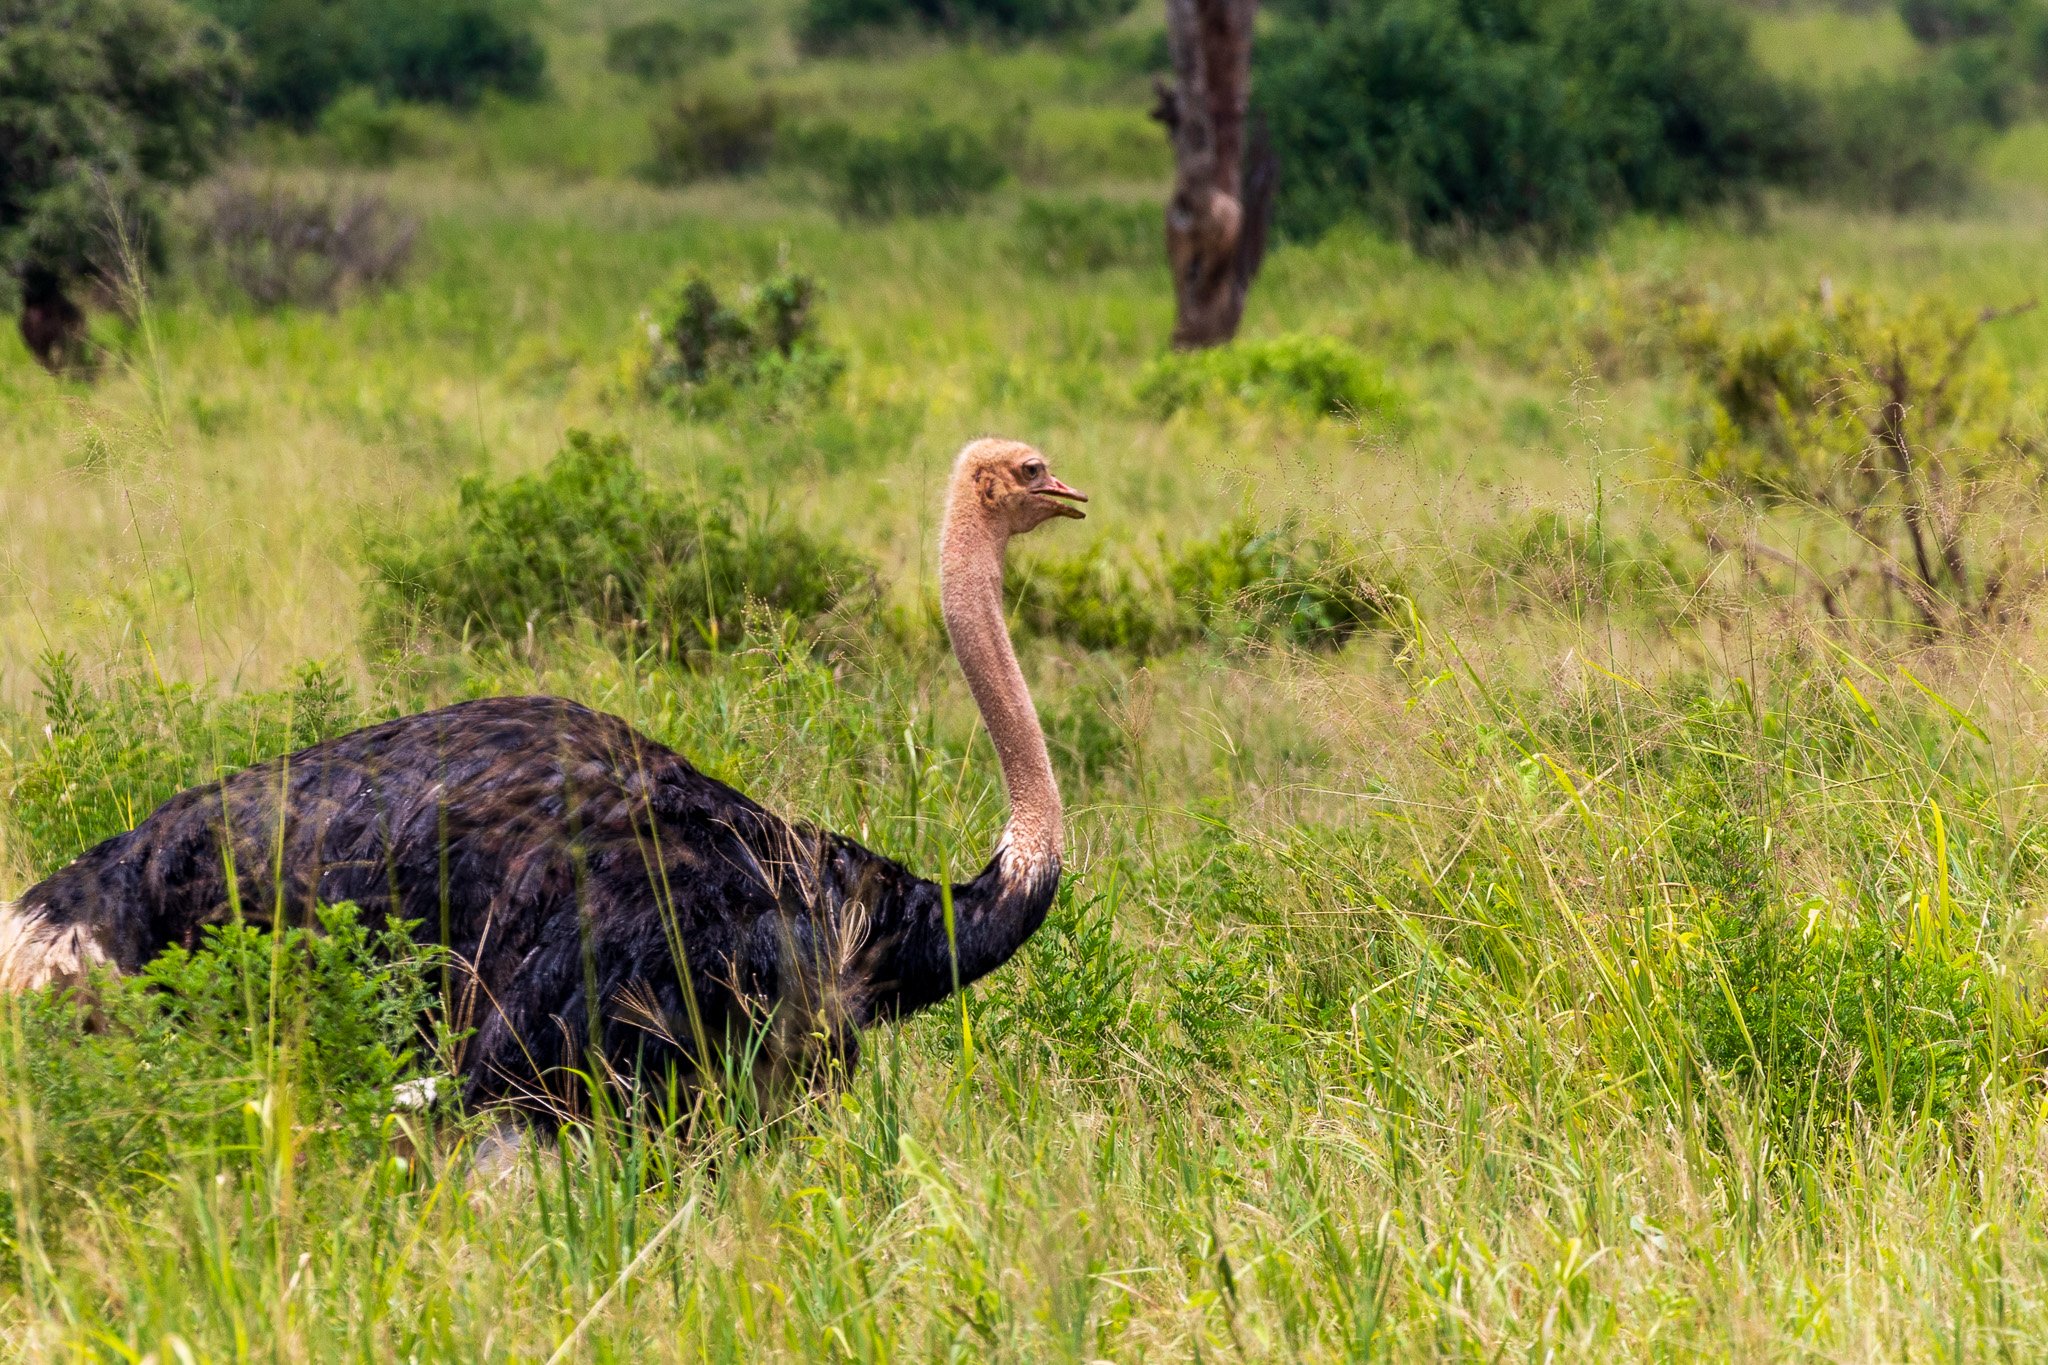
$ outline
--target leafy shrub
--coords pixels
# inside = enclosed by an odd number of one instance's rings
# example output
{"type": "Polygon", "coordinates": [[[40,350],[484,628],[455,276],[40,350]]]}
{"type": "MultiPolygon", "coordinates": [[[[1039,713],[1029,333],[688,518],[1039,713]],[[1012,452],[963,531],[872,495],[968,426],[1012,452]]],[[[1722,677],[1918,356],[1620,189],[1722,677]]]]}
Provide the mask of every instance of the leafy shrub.
{"type": "MultiPolygon", "coordinates": [[[[278,938],[245,924],[214,925],[192,952],[174,945],[136,977],[101,979],[88,1000],[73,994],[31,996],[18,1002],[17,1041],[0,1065],[35,1143],[33,1158],[14,1169],[34,1171],[33,1194],[45,1219],[83,1199],[139,1199],[183,1167],[222,1172],[253,1168],[277,1151],[272,1134],[296,1119],[298,1142],[374,1152],[397,1082],[418,1069],[433,1040],[423,1035],[438,956],[395,923],[374,931],[347,905],[320,910],[317,929],[290,927],[278,938]]],[[[2,1207],[19,1186],[0,1190],[2,1207]]]]}
{"type": "Polygon", "coordinates": [[[417,154],[425,147],[425,139],[406,110],[362,86],[340,95],[319,117],[318,128],[342,163],[374,168],[386,167],[405,156],[417,154]]]}
{"type": "Polygon", "coordinates": [[[1096,271],[1118,266],[1159,266],[1164,264],[1164,228],[1157,204],[1119,203],[1092,196],[1080,201],[1032,198],[1023,205],[1013,239],[1014,252],[1026,268],[1057,276],[1096,271]]]}
{"type": "Polygon", "coordinates": [[[715,175],[737,175],[757,170],[766,165],[775,148],[778,120],[777,106],[771,96],[763,94],[751,99],[710,91],[679,99],[653,122],[655,149],[649,172],[659,183],[680,184],[715,175]]]}
{"type": "Polygon", "coordinates": [[[703,276],[692,273],[678,283],[648,322],[648,350],[637,366],[640,391],[696,415],[722,413],[743,398],[773,409],[811,404],[829,392],[844,370],[844,359],[819,340],[816,313],[818,289],[810,277],[795,273],[774,277],[744,293],[738,309],[726,307],[703,276]]]}
{"type": "Polygon", "coordinates": [[[751,515],[735,499],[695,497],[650,488],[623,440],[571,431],[566,446],[541,473],[498,483],[476,476],[463,481],[457,508],[406,537],[384,539],[370,548],[375,622],[387,638],[403,638],[421,627],[452,639],[520,640],[539,628],[584,621],[614,636],[646,637],[667,656],[744,639],[749,602],[806,622],[822,615],[871,583],[871,568],[853,552],[771,515],[751,515]]]}
{"type": "Polygon", "coordinates": [[[1241,340],[1207,350],[1171,353],[1152,362],[1138,380],[1136,395],[1164,415],[1227,397],[1254,407],[1292,407],[1308,414],[1358,418],[1397,415],[1401,405],[1399,393],[1357,352],[1327,337],[1291,335],[1267,340],[1241,340]]]}
{"type": "Polygon", "coordinates": [[[1226,642],[1275,641],[1310,648],[1334,648],[1360,632],[1392,625],[1400,591],[1388,576],[1372,571],[1370,553],[1339,532],[1309,530],[1293,517],[1270,527],[1240,516],[1212,535],[1154,558],[1116,559],[1100,544],[1069,558],[1034,560],[1018,575],[1012,614],[1020,631],[1069,640],[1086,648],[1156,654],[1205,638],[1226,642]]]}
{"type": "Polygon", "coordinates": [[[605,63],[608,70],[649,83],[672,80],[699,63],[729,54],[735,47],[738,13],[692,11],[685,19],[659,17],[614,28],[607,36],[605,63]]]}
{"type": "Polygon", "coordinates": [[[1020,627],[1029,633],[1069,640],[1088,649],[1124,651],[1143,657],[1170,648],[1184,637],[1188,623],[1178,619],[1160,565],[1141,563],[1098,542],[1074,555],[1029,560],[1015,576],[1014,614],[1020,627]]]}
{"type": "Polygon", "coordinates": [[[1820,194],[1858,206],[1898,212],[1952,204],[1963,199],[1972,185],[1974,162],[1987,134],[1982,109],[1970,87],[1949,71],[1939,69],[1905,77],[1870,76],[1832,92],[1821,107],[1805,172],[1808,185],[1820,194]]]}
{"type": "Polygon", "coordinates": [[[1261,42],[1256,83],[1282,165],[1277,222],[1286,233],[1314,236],[1346,216],[1361,215],[1421,243],[1452,241],[1474,234],[1513,234],[1553,247],[1585,242],[1615,213],[1631,209],[1670,212],[1748,192],[1756,184],[1788,174],[1798,158],[1799,101],[1756,66],[1742,27],[1726,8],[1701,0],[1338,0],[1320,22],[1297,18],[1261,42]]]}
{"type": "Polygon", "coordinates": [[[299,306],[333,308],[346,294],[387,288],[399,278],[410,259],[418,229],[418,220],[394,212],[382,196],[369,193],[353,194],[332,190],[310,197],[280,186],[230,181],[213,192],[200,229],[203,261],[260,308],[299,306]]]}
{"type": "Polygon", "coordinates": [[[194,0],[236,32],[255,69],[244,93],[249,110],[258,116],[307,127],[347,88],[363,84],[387,96],[467,106],[490,90],[521,98],[538,95],[545,84],[544,50],[511,0],[194,0]]]}
{"type": "Polygon", "coordinates": [[[849,219],[881,220],[901,215],[930,216],[962,212],[1005,181],[1010,173],[995,140],[972,127],[919,114],[883,133],[858,132],[840,125],[813,130],[807,138],[807,156],[827,170],[837,211],[849,219]]]}
{"type": "Polygon", "coordinates": [[[872,30],[913,26],[952,33],[983,31],[1010,37],[1040,36],[1073,32],[1105,24],[1123,16],[1135,6],[1136,0],[806,0],[797,25],[800,43],[814,51],[842,46],[872,30]]]}
{"type": "Polygon", "coordinates": [[[1797,592],[1811,591],[1831,616],[1844,617],[1860,604],[1883,619],[1893,618],[1898,598],[1926,630],[1946,631],[1980,625],[2015,607],[2043,578],[2017,535],[2028,523],[2048,443],[2039,418],[2013,401],[2009,377],[1997,362],[1972,355],[1987,319],[1928,299],[1899,312],[1849,298],[1821,299],[1750,330],[1724,329],[1705,340],[1695,356],[1697,396],[1688,456],[1698,489],[1712,505],[1795,506],[1816,514],[1845,531],[1843,558],[1809,563],[1772,550],[1751,538],[1735,544],[1754,570],[1792,572],[1797,592]]]}
{"type": "Polygon", "coordinates": [[[1335,531],[1311,531],[1292,518],[1268,528],[1242,516],[1210,538],[1187,545],[1169,561],[1166,580],[1176,600],[1193,614],[1205,632],[1221,638],[1275,640],[1315,648],[1333,648],[1361,631],[1390,624],[1398,591],[1389,581],[1368,573],[1366,550],[1335,531]]]}

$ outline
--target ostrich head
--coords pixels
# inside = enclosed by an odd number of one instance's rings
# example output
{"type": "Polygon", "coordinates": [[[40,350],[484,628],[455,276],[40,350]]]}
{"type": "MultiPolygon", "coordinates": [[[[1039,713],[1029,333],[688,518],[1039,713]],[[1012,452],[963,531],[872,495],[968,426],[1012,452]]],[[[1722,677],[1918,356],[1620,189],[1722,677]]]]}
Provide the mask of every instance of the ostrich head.
{"type": "Polygon", "coordinates": [[[1086,496],[1054,477],[1043,454],[1026,443],[989,437],[968,444],[959,455],[952,475],[947,514],[949,529],[969,530],[975,522],[999,544],[1010,536],[1025,533],[1056,517],[1082,518],[1085,514],[1073,503],[1087,501],[1086,496]]]}

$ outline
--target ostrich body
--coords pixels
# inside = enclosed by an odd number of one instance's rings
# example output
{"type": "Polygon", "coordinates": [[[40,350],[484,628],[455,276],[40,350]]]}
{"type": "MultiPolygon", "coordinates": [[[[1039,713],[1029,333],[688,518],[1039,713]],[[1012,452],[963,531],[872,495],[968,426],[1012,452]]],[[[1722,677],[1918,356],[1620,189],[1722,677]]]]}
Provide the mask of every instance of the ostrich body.
{"type": "Polygon", "coordinates": [[[942,887],[838,834],[784,820],[613,717],[555,697],[477,700],[376,725],[180,793],[130,831],[95,846],[0,910],[0,988],[23,990],[80,979],[96,963],[131,973],[170,944],[193,946],[209,923],[309,923],[313,906],[352,901],[369,917],[413,920],[419,939],[446,944],[455,970],[449,1007],[457,1029],[474,1029],[458,1061],[468,1102],[560,1100],[565,1074],[599,1054],[616,1078],[666,1062],[688,1077],[711,1065],[718,1049],[751,1036],[778,1070],[857,1058],[857,1029],[926,1007],[1004,963],[1043,922],[1061,874],[1061,806],[1042,733],[1006,630],[1001,591],[1006,542],[1086,500],[1051,475],[1040,453],[1019,443],[983,439],[963,449],[951,477],[941,541],[941,603],[949,636],[1002,765],[1011,814],[990,862],[974,880],[951,887],[952,933],[942,887]]]}

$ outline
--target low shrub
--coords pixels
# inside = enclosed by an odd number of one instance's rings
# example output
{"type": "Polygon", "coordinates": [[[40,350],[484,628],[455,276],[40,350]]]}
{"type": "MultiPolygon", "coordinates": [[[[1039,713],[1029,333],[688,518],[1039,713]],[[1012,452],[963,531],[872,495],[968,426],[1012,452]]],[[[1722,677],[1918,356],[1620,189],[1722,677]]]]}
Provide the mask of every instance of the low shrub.
{"type": "Polygon", "coordinates": [[[740,97],[712,90],[676,100],[653,123],[654,154],[647,173],[658,183],[680,184],[717,175],[740,175],[765,167],[776,147],[779,112],[772,96],[740,97]]]}
{"type": "Polygon", "coordinates": [[[1209,538],[1186,545],[1168,561],[1166,580],[1176,601],[1213,637],[1240,640],[1271,640],[1313,648],[1334,648],[1364,630],[1392,624],[1399,592],[1390,579],[1369,569],[1370,556],[1364,548],[1335,530],[1310,530],[1294,517],[1268,527],[1242,516],[1209,538]]]}
{"type": "Polygon", "coordinates": [[[2036,493],[2048,446],[2040,415],[2015,399],[2007,371],[1975,347],[1993,314],[1971,314],[1934,299],[1893,310],[1861,298],[1822,298],[1748,329],[1724,326],[1696,346],[1693,431],[1684,452],[1698,497],[1720,520],[1704,529],[1711,548],[1736,552],[1754,573],[1784,580],[1788,592],[1811,596],[1833,618],[1906,619],[1933,633],[1976,628],[2021,609],[2048,576],[2026,533],[2039,519],[2036,493]],[[1817,543],[1808,559],[1792,556],[1733,526],[1759,509],[1801,509],[1841,532],[1834,544],[1817,543]]]}
{"type": "Polygon", "coordinates": [[[995,138],[967,125],[918,114],[886,132],[868,133],[833,124],[813,130],[806,137],[806,156],[828,173],[834,205],[843,218],[879,221],[898,216],[934,216],[965,211],[1008,178],[1008,168],[995,138]]]}
{"type": "Polygon", "coordinates": [[[611,636],[652,645],[666,658],[734,644],[745,638],[749,603],[806,623],[872,586],[871,567],[838,542],[815,537],[777,515],[752,513],[734,497],[700,497],[651,488],[623,440],[571,431],[564,449],[540,473],[499,482],[475,476],[462,482],[458,507],[407,535],[382,539],[371,546],[373,628],[388,642],[401,643],[424,632],[448,639],[518,642],[538,630],[583,623],[611,636]]]}
{"type": "Polygon", "coordinates": [[[648,318],[646,352],[635,362],[640,392],[698,416],[722,413],[743,400],[772,411],[813,404],[829,392],[844,371],[844,358],[819,340],[816,310],[819,291],[810,277],[795,272],[771,278],[744,292],[738,308],[728,307],[700,274],[687,275],[648,318]]]}
{"type": "Polygon", "coordinates": [[[1954,205],[1966,197],[1974,182],[1974,165],[1989,132],[1978,91],[1952,71],[1939,68],[1902,77],[1870,76],[1829,93],[1818,114],[1804,176],[1807,187],[1823,196],[1856,206],[1895,212],[1954,205]]]}
{"type": "Polygon", "coordinates": [[[379,71],[384,85],[399,98],[468,107],[492,91],[516,98],[534,98],[544,90],[545,56],[537,37],[506,8],[489,0],[455,0],[451,3],[422,4],[406,0],[372,30],[381,40],[379,71]]]}
{"type": "Polygon", "coordinates": [[[1164,230],[1160,208],[1151,203],[1118,203],[1095,196],[1082,200],[1029,199],[1022,208],[1013,237],[1013,251],[1025,268],[1056,276],[1097,271],[1119,266],[1157,267],[1164,266],[1164,230]]]}
{"type": "Polygon", "coordinates": [[[0,1187],[0,1209],[28,1187],[45,1220],[84,1203],[141,1199],[182,1170],[214,1174],[255,1169],[278,1155],[288,1128],[295,1144],[370,1154],[378,1149],[396,1085],[411,1073],[430,1069],[437,1041],[424,1032],[440,957],[395,923],[373,930],[347,905],[320,910],[316,927],[291,927],[276,936],[241,922],[212,926],[194,949],[173,946],[135,977],[100,979],[89,996],[41,993],[18,1001],[13,1040],[0,1065],[27,1132],[10,1127],[10,1139],[33,1138],[33,1158],[15,1168],[29,1178],[0,1187]]]}
{"type": "Polygon", "coordinates": [[[199,231],[203,265],[262,309],[295,306],[333,308],[348,294],[379,290],[395,283],[409,263],[419,227],[417,220],[394,211],[381,195],[332,190],[309,196],[280,186],[231,181],[219,186],[207,204],[199,231]]]}
{"type": "Polygon", "coordinates": [[[1922,43],[1932,45],[1952,43],[1962,40],[2010,34],[2035,7],[2034,0],[1899,0],[1898,11],[1907,28],[1922,43]]]}
{"type": "Polygon", "coordinates": [[[1136,385],[1137,397],[1163,415],[1228,398],[1252,407],[1292,408],[1311,415],[1354,418],[1398,416],[1402,406],[1399,394],[1362,354],[1330,338],[1310,335],[1291,335],[1265,340],[1241,340],[1207,350],[1169,353],[1149,364],[1136,385]]]}
{"type": "Polygon", "coordinates": [[[1361,632],[1396,625],[1401,589],[1365,548],[1335,530],[1311,530],[1293,517],[1271,526],[1240,516],[1213,535],[1152,556],[1116,556],[1099,544],[1073,557],[1032,560],[1020,571],[1013,595],[1013,618],[1021,632],[1068,640],[1085,648],[1123,651],[1142,656],[1166,652],[1204,638],[1222,643],[1276,642],[1314,649],[1334,648],[1361,632]]]}
{"type": "Polygon", "coordinates": [[[1007,37],[1043,36],[1074,32],[1106,24],[1134,9],[1136,0],[805,0],[798,21],[798,37],[803,46],[814,51],[842,47],[875,30],[912,27],[958,34],[981,32],[1007,37]]]}
{"type": "Polygon", "coordinates": [[[683,18],[657,17],[612,29],[607,36],[605,60],[606,69],[650,83],[672,80],[698,64],[729,54],[735,46],[740,13],[693,10],[683,18]]]}
{"type": "Polygon", "coordinates": [[[1013,615],[1019,628],[1030,634],[1065,639],[1089,649],[1119,651],[1144,656],[1163,651],[1182,641],[1188,624],[1178,617],[1160,565],[1118,552],[1099,542],[1072,556],[1029,559],[1013,576],[1013,615]]]}
{"type": "Polygon", "coordinates": [[[337,160],[347,164],[372,168],[387,167],[403,157],[422,152],[426,140],[407,111],[364,87],[357,87],[340,96],[319,116],[318,129],[334,151],[337,160]]]}

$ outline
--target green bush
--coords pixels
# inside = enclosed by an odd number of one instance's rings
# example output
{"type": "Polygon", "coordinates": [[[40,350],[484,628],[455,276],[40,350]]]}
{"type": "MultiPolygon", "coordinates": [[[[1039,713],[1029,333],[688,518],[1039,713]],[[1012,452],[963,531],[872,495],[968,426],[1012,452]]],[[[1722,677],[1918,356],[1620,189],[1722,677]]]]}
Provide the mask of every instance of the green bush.
{"type": "Polygon", "coordinates": [[[995,139],[972,127],[919,114],[884,133],[867,133],[835,125],[813,130],[806,139],[806,156],[827,171],[837,212],[848,219],[881,220],[903,215],[933,216],[963,212],[1009,178],[1008,168],[995,139]]]}
{"type": "Polygon", "coordinates": [[[873,30],[912,27],[957,34],[984,32],[1006,37],[1027,37],[1071,33],[1106,24],[1130,12],[1137,0],[805,0],[798,22],[798,37],[805,48],[820,50],[843,46],[873,30]]]}
{"type": "Polygon", "coordinates": [[[649,83],[672,80],[699,63],[730,54],[735,46],[740,13],[692,11],[685,19],[658,17],[612,29],[607,37],[605,63],[608,70],[649,83]]]}
{"type": "Polygon", "coordinates": [[[84,1202],[142,1200],[182,1170],[216,1173],[256,1170],[279,1154],[288,1123],[297,1125],[294,1142],[368,1155],[378,1149],[397,1083],[432,1064],[435,1039],[423,1034],[440,957],[395,923],[373,931],[346,905],[319,910],[317,929],[293,927],[276,936],[243,923],[209,926],[193,951],[174,945],[136,977],[101,979],[89,996],[46,993],[21,999],[0,1073],[28,1131],[9,1126],[9,1139],[32,1139],[32,1158],[13,1167],[29,1178],[0,1187],[0,1209],[26,1191],[46,1220],[84,1202]]]}
{"type": "Polygon", "coordinates": [[[1081,201],[1032,198],[1023,205],[1013,237],[1013,250],[1025,268],[1056,276],[1103,270],[1117,266],[1164,267],[1164,225],[1160,208],[1152,203],[1119,203],[1092,196],[1081,201]]]}
{"type": "Polygon", "coordinates": [[[675,100],[653,123],[654,152],[648,175],[659,183],[679,184],[717,175],[740,175],[767,165],[776,145],[778,110],[772,96],[765,94],[750,98],[709,91],[675,100]]]}
{"type": "Polygon", "coordinates": [[[1395,625],[1401,591],[1364,547],[1334,530],[1310,530],[1293,517],[1271,526],[1240,516],[1208,538],[1189,542],[1161,556],[1116,556],[1099,544],[1073,557],[1031,560],[1021,569],[1013,595],[1013,618],[1021,632],[1067,640],[1085,647],[1151,656],[1206,638],[1222,643],[1277,642],[1309,648],[1335,648],[1358,633],[1395,625]]]}
{"type": "Polygon", "coordinates": [[[336,159],[346,164],[372,168],[388,167],[401,158],[418,154],[425,148],[425,139],[408,111],[365,87],[354,87],[335,99],[319,116],[318,129],[334,151],[336,159]]]}
{"type": "Polygon", "coordinates": [[[809,277],[795,272],[772,278],[746,292],[738,309],[727,307],[703,276],[692,273],[674,287],[649,322],[649,347],[639,367],[638,386],[642,392],[694,415],[707,416],[726,411],[743,400],[765,409],[789,409],[814,404],[831,390],[844,370],[844,357],[820,342],[816,317],[817,287],[809,277]]]}
{"type": "Polygon", "coordinates": [[[871,567],[838,542],[820,539],[771,514],[753,515],[732,497],[696,497],[651,488],[623,440],[571,432],[564,448],[541,473],[498,483],[476,476],[462,481],[459,506],[409,535],[378,541],[369,550],[374,628],[388,640],[402,641],[424,630],[452,640],[521,641],[535,630],[585,622],[609,635],[654,645],[666,658],[736,643],[745,637],[747,608],[753,603],[801,621],[814,620],[872,584],[871,567]]]}
{"type": "Polygon", "coordinates": [[[1027,633],[1069,640],[1087,649],[1120,651],[1142,656],[1164,651],[1183,640],[1188,624],[1177,617],[1160,565],[1138,561],[1099,542],[1072,556],[1029,559],[1014,576],[1014,613],[1018,626],[1027,633]]]}
{"type": "Polygon", "coordinates": [[[1362,216],[1421,243],[1456,241],[1472,235],[1518,235],[1550,248],[1586,242],[1613,216],[1633,208],[1667,213],[1736,196],[1796,168],[1803,105],[1755,64],[1739,20],[1709,0],[1333,0],[1321,17],[1284,22],[1260,45],[1256,84],[1282,166],[1276,221],[1284,232],[1313,237],[1347,216],[1362,216]]]}
{"type": "Polygon", "coordinates": [[[1336,531],[1311,531],[1293,518],[1269,527],[1242,516],[1208,539],[1187,545],[1169,561],[1166,578],[1174,598],[1211,636],[1239,640],[1272,640],[1313,648],[1334,648],[1364,630],[1393,624],[1399,589],[1387,579],[1370,571],[1366,549],[1336,531]]]}
{"type": "Polygon", "coordinates": [[[1989,318],[1934,299],[1897,309],[1852,296],[1821,298],[1748,328],[1719,326],[1694,341],[1695,406],[1684,457],[1694,476],[1693,492],[1711,512],[1739,526],[1758,505],[1809,514],[1838,535],[1813,542],[1802,560],[1743,547],[1755,571],[1789,570],[1792,592],[1811,593],[1830,616],[1896,622],[1901,612],[1931,633],[1974,629],[2024,610],[2040,580],[2026,541],[2038,518],[2037,486],[2048,439],[2040,413],[2015,397],[2007,368],[1977,347],[1989,318]]]}
{"type": "Polygon", "coordinates": [[[521,98],[539,95],[544,83],[545,59],[541,45],[513,0],[194,0],[237,33],[254,66],[244,99],[253,114],[307,128],[347,88],[361,84],[389,97],[467,106],[490,90],[521,98]]]}
{"type": "Polygon", "coordinates": [[[1818,194],[1857,206],[1897,212],[1956,204],[1965,197],[1973,184],[1975,159],[1988,135],[1980,93],[1950,70],[1940,69],[1902,77],[1870,76],[1829,93],[1813,126],[1814,135],[1805,173],[1807,186],[1818,194]]]}
{"type": "Polygon", "coordinates": [[[1241,340],[1207,350],[1166,354],[1150,364],[1138,380],[1136,395],[1163,415],[1228,397],[1253,407],[1290,407],[1312,415],[1354,418],[1398,416],[1401,396],[1361,354],[1327,337],[1291,335],[1267,340],[1241,340]]]}

